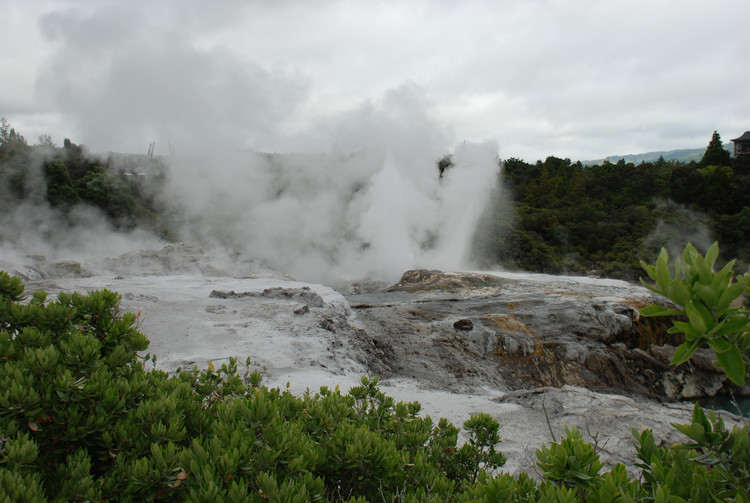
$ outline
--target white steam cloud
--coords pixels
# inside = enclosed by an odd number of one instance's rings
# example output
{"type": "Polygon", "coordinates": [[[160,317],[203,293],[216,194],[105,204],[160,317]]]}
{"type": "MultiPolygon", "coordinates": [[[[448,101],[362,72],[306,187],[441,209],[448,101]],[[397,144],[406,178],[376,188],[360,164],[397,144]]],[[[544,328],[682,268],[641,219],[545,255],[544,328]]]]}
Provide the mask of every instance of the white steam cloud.
{"type": "MultiPolygon", "coordinates": [[[[418,267],[458,269],[468,266],[469,246],[485,202],[496,181],[498,171],[497,146],[491,142],[478,144],[462,143],[452,151],[454,166],[440,180],[436,161],[451,150],[433,139],[440,136],[435,126],[424,121],[424,110],[419,107],[417,119],[408,115],[409,108],[390,108],[392,101],[388,99],[367,108],[365,120],[350,112],[341,118],[362,134],[362,147],[357,151],[342,152],[342,142],[336,142],[336,153],[273,155],[247,152],[228,155],[174,159],[170,192],[187,210],[183,235],[186,240],[199,240],[205,245],[216,244],[261,261],[268,267],[308,280],[376,278],[394,280],[407,269],[418,267]],[[423,128],[412,134],[411,125],[417,120],[423,128]]],[[[351,133],[345,142],[348,149],[357,144],[351,133]]]]}
{"type": "MultiPolygon", "coordinates": [[[[411,267],[465,268],[476,224],[498,173],[497,145],[490,143],[457,143],[450,130],[436,123],[425,90],[409,82],[346,110],[311,116],[310,80],[291,67],[263,65],[244,54],[191,37],[188,30],[165,30],[160,18],[172,11],[140,9],[115,4],[86,11],[70,10],[50,13],[41,19],[41,31],[56,47],[47,67],[40,69],[37,85],[38,97],[63,115],[71,126],[70,138],[97,151],[144,152],[147,145],[156,140],[158,155],[170,152],[168,184],[161,197],[183,212],[175,218],[172,234],[189,243],[230,251],[236,256],[260,261],[266,266],[306,280],[377,278],[392,280],[411,267]],[[439,179],[436,161],[451,152],[455,166],[439,179]]],[[[14,226],[25,229],[22,249],[36,253],[72,251],[65,259],[84,250],[112,255],[155,244],[135,233],[124,238],[108,229],[103,219],[79,209],[81,225],[57,226],[38,197],[30,219],[15,211],[14,226]],[[42,251],[34,232],[50,247],[42,251]],[[65,230],[56,236],[56,226],[65,230]]]]}

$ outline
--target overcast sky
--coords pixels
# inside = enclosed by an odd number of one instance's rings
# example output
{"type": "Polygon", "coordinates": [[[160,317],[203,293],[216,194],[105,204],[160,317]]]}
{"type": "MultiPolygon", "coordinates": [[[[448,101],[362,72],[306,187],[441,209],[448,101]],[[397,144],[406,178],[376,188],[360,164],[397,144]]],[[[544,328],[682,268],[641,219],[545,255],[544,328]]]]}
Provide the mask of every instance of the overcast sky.
{"type": "Polygon", "coordinates": [[[368,124],[396,123],[415,138],[440,138],[448,148],[460,141],[496,141],[501,158],[518,157],[531,161],[551,155],[583,160],[613,155],[706,146],[714,129],[727,141],[750,129],[750,0],[526,0],[466,1],[202,0],[4,0],[0,20],[0,113],[32,143],[44,132],[60,145],[65,136],[96,151],[146,152],[150,141],[157,141],[157,153],[166,153],[168,143],[178,150],[232,145],[266,151],[305,151],[356,150],[371,134],[368,124]]]}

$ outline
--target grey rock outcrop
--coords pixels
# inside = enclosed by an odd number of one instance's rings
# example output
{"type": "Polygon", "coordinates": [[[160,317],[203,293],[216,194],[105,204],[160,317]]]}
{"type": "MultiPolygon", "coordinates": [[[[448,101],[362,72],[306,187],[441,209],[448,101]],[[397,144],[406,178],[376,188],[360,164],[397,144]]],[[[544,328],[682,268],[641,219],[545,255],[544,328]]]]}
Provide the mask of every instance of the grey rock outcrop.
{"type": "Polygon", "coordinates": [[[389,376],[415,378],[440,388],[460,389],[466,386],[488,386],[503,389],[524,389],[547,386],[558,387],[570,385],[597,391],[658,399],[681,399],[715,395],[727,386],[724,374],[714,365],[711,351],[700,352],[692,362],[678,367],[668,366],[673,353],[681,341],[680,336],[668,333],[672,320],[665,318],[641,318],[638,310],[650,304],[669,302],[642,287],[621,281],[558,276],[511,274],[500,276],[484,273],[448,273],[421,270],[406,272],[399,283],[380,293],[347,296],[350,304],[385,359],[373,363],[374,369],[389,376]]]}
{"type": "Polygon", "coordinates": [[[24,265],[13,264],[0,260],[0,269],[22,278],[26,281],[36,281],[61,278],[81,278],[91,276],[89,272],[85,270],[81,263],[76,261],[49,261],[45,255],[31,255],[24,258],[24,265]]]}
{"type": "Polygon", "coordinates": [[[325,305],[323,298],[310,288],[306,286],[299,288],[289,288],[277,287],[269,288],[259,291],[241,292],[214,290],[209,294],[209,298],[232,299],[255,298],[273,299],[288,300],[293,302],[307,305],[309,313],[309,307],[321,307],[325,305]]]}

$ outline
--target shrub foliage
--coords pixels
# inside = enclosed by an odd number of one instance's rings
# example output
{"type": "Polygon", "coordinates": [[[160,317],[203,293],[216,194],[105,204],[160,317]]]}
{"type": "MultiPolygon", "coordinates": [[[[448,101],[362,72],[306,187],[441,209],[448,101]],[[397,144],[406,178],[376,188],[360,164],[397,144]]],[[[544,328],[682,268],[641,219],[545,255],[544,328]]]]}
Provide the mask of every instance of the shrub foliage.
{"type": "Polygon", "coordinates": [[[697,406],[690,424],[678,427],[692,443],[671,447],[657,445],[650,431],[634,432],[642,476],[633,480],[621,464],[605,472],[595,448],[585,443],[577,429],[567,430],[567,437],[536,452],[543,480],[538,481],[523,473],[515,477],[500,471],[506,459],[498,449],[500,424],[488,414],[477,414],[463,424],[466,442],[459,442],[460,430],[449,422],[420,416],[420,404],[399,402],[381,393],[377,378],[364,378],[346,394],[325,387],[301,396],[261,385],[261,375],[246,362],[243,371],[235,358],[220,366],[167,373],[149,365],[148,340],[138,329],[139,315],[120,311],[118,294],[105,290],[79,294],[61,293],[53,302],[40,290],[27,297],[20,279],[0,271],[0,501],[218,501],[295,502],[322,501],[449,501],[470,502],[521,501],[643,501],[676,502],[690,500],[747,501],[750,484],[750,455],[747,426],[728,431],[721,420],[697,406]]]}
{"type": "Polygon", "coordinates": [[[685,334],[685,341],[676,351],[671,363],[677,365],[686,362],[702,347],[709,347],[715,351],[718,364],[733,383],[744,385],[747,369],[746,362],[750,357],[750,317],[745,306],[737,305],[737,299],[750,288],[750,276],[746,275],[735,278],[734,270],[735,260],[729,261],[718,273],[713,270],[719,254],[718,243],[713,243],[703,257],[690,243],[686,247],[681,258],[675,258],[674,273],[670,270],[668,252],[663,248],[655,265],[641,264],[655,285],[645,284],[648,288],[672,300],[678,307],[674,309],[653,305],[641,310],[643,316],[680,316],[684,321],[675,321],[669,332],[685,334]]]}

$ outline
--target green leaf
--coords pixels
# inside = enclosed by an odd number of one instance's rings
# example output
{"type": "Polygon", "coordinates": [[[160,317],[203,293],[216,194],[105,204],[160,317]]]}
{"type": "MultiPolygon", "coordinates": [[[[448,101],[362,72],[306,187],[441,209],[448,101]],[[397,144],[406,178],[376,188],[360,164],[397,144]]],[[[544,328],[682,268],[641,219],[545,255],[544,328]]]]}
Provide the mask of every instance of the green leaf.
{"type": "Polygon", "coordinates": [[[733,273],[733,268],[736,262],[736,259],[734,259],[729,262],[717,273],[714,276],[711,283],[711,287],[717,292],[724,290],[728,285],[732,277],[733,273]]]}
{"type": "Polygon", "coordinates": [[[705,429],[701,424],[693,422],[694,423],[682,425],[678,424],[672,424],[676,429],[685,435],[689,438],[701,444],[705,439],[705,429]]]}
{"type": "Polygon", "coordinates": [[[695,264],[695,258],[698,253],[695,247],[690,243],[688,243],[683,251],[682,258],[687,270],[687,268],[692,268],[695,264]]]}
{"type": "Polygon", "coordinates": [[[685,311],[691,324],[696,331],[702,334],[704,334],[713,328],[714,322],[713,317],[708,309],[700,302],[690,301],[685,306],[685,311]]]}
{"type": "Polygon", "coordinates": [[[701,282],[710,284],[713,274],[711,267],[703,257],[698,254],[695,258],[695,263],[701,282]]]}
{"type": "Polygon", "coordinates": [[[716,339],[712,339],[708,341],[708,345],[717,353],[723,353],[730,350],[734,346],[729,342],[726,339],[720,338],[716,339]]]}
{"type": "Polygon", "coordinates": [[[697,331],[690,323],[675,321],[673,323],[673,327],[668,330],[669,333],[682,332],[686,334],[686,340],[691,341],[691,340],[702,339],[704,338],[704,334],[697,331]]]}
{"type": "Polygon", "coordinates": [[[681,364],[690,359],[695,353],[700,346],[700,340],[695,340],[693,341],[684,343],[677,348],[670,363],[670,365],[676,366],[681,364]]]}
{"type": "Polygon", "coordinates": [[[698,297],[705,305],[710,307],[714,306],[718,303],[718,299],[717,295],[711,287],[705,284],[699,283],[694,286],[694,290],[698,297]]]}
{"type": "Polygon", "coordinates": [[[669,271],[668,260],[668,255],[666,250],[662,248],[657,260],[655,268],[655,277],[657,285],[664,291],[671,281],[672,278],[669,271]]]}
{"type": "Polygon", "coordinates": [[[690,299],[691,295],[690,291],[683,281],[675,279],[667,288],[665,294],[666,292],[667,297],[680,306],[684,306],[690,299]]]}
{"type": "Polygon", "coordinates": [[[712,269],[719,255],[719,251],[718,242],[714,242],[707,250],[705,256],[705,265],[709,268],[707,269],[712,269]]]}
{"type": "Polygon", "coordinates": [[[655,281],[655,268],[644,261],[640,259],[640,264],[642,268],[648,275],[651,280],[655,281]]]}
{"type": "Polygon", "coordinates": [[[681,310],[672,309],[657,305],[653,304],[644,308],[639,311],[641,316],[647,317],[658,316],[679,316],[685,313],[681,310]]]}
{"type": "Polygon", "coordinates": [[[716,309],[719,314],[723,314],[729,307],[731,303],[743,293],[744,289],[744,283],[738,282],[729,286],[720,294],[716,304],[716,309]]]}
{"type": "Polygon", "coordinates": [[[725,371],[729,379],[737,385],[744,385],[746,368],[742,356],[736,346],[732,346],[727,352],[717,353],[718,363],[725,371]]]}
{"type": "Polygon", "coordinates": [[[692,418],[692,423],[701,425],[703,429],[707,432],[712,432],[712,427],[711,423],[706,416],[705,411],[700,405],[696,402],[693,409],[692,418]]]}

